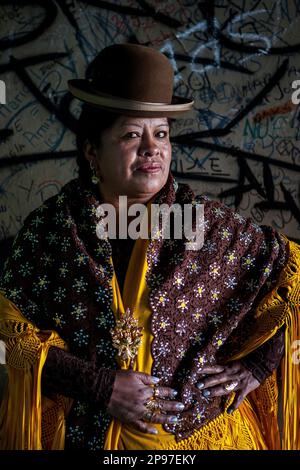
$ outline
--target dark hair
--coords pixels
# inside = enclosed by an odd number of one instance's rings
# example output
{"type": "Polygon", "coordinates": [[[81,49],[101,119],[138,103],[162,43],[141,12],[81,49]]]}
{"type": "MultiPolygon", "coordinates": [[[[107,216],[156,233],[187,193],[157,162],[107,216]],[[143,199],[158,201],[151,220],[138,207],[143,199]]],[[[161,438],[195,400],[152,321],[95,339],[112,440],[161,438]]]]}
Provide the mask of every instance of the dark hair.
{"type": "MultiPolygon", "coordinates": [[[[91,185],[92,172],[90,168],[90,165],[84,154],[84,145],[87,139],[92,145],[99,146],[101,138],[101,132],[110,127],[111,127],[120,115],[120,114],[94,107],[84,103],[81,112],[77,125],[76,141],[77,153],[76,161],[78,166],[78,175],[82,182],[87,186],[91,185]]],[[[172,119],[167,117],[169,126],[171,126],[172,119]]]]}
{"type": "Polygon", "coordinates": [[[89,163],[84,154],[84,144],[87,140],[92,144],[99,147],[101,136],[101,132],[113,125],[116,120],[120,115],[116,113],[97,108],[84,103],[81,112],[78,123],[76,138],[77,154],[76,160],[78,167],[78,177],[88,186],[90,186],[92,174],[89,163]]]}

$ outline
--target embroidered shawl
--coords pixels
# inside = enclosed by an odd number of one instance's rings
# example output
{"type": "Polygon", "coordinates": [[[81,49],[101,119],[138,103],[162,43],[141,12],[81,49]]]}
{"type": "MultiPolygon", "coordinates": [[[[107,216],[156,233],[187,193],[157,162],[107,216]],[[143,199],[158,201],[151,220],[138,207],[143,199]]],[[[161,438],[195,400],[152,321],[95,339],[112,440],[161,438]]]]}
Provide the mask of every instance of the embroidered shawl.
{"type": "MultiPolygon", "coordinates": [[[[258,226],[221,203],[202,196],[196,197],[187,185],[177,184],[170,173],[167,183],[153,202],[160,204],[204,204],[204,246],[198,251],[185,250],[185,238],[177,240],[154,239],[150,241],[147,254],[148,266],[147,281],[150,291],[149,301],[152,311],[152,330],[154,337],[152,345],[153,367],[152,374],[161,378],[161,384],[180,389],[180,398],[188,407],[178,424],[167,428],[175,434],[178,441],[187,437],[224,411],[224,397],[204,398],[195,385],[203,365],[226,361],[258,346],[249,345],[249,338],[257,337],[257,345],[268,339],[269,331],[282,325],[284,319],[277,316],[268,321],[268,327],[257,328],[256,309],[275,283],[288,258],[286,239],[269,226],[258,226]]],[[[113,272],[110,240],[100,240],[96,235],[96,209],[101,202],[99,192],[94,188],[85,186],[80,179],[74,179],[65,185],[58,195],[50,198],[27,217],[13,244],[13,251],[6,263],[0,287],[28,320],[43,330],[55,330],[67,344],[70,352],[101,367],[116,369],[115,350],[112,345],[110,331],[116,323],[111,308],[112,299],[111,282],[113,272]]],[[[75,401],[67,420],[66,447],[101,449],[110,418],[104,407],[75,401]]]]}

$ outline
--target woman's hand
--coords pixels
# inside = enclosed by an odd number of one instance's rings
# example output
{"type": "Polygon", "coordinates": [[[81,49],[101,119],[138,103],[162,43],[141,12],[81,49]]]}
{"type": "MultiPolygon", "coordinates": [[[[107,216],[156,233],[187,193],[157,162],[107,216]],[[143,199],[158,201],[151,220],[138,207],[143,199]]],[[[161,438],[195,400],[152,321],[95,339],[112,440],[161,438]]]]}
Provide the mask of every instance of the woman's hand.
{"type": "Polygon", "coordinates": [[[229,365],[222,366],[218,365],[209,367],[204,367],[201,371],[201,375],[196,385],[198,389],[202,390],[202,395],[205,397],[211,397],[229,395],[232,391],[236,392],[232,405],[228,408],[227,412],[231,413],[239,407],[246,396],[260,385],[257,379],[255,379],[250,371],[239,361],[235,361],[229,365]]]}
{"type": "Polygon", "coordinates": [[[143,373],[131,371],[117,371],[112,394],[108,406],[107,411],[123,423],[128,423],[135,426],[139,430],[146,433],[156,434],[158,430],[149,424],[149,422],[163,424],[176,422],[178,413],[184,409],[184,404],[173,400],[178,392],[168,387],[162,387],[158,385],[159,379],[143,373]],[[159,405],[159,410],[154,413],[149,412],[149,408],[146,407],[147,403],[153,398],[155,399],[155,403],[159,405]],[[154,397],[154,389],[155,391],[155,398],[154,397]]]}

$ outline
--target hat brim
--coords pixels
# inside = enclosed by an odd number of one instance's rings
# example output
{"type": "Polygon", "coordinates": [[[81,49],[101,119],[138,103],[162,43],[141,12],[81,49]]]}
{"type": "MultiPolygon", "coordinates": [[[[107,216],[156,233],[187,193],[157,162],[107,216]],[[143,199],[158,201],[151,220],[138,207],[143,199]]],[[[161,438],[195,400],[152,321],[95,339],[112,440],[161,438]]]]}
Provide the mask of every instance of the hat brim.
{"type": "Polygon", "coordinates": [[[123,114],[147,117],[175,117],[191,110],[195,101],[189,100],[173,95],[171,104],[165,103],[153,103],[130,100],[100,92],[96,89],[95,89],[90,81],[86,79],[73,79],[68,81],[69,90],[73,96],[82,101],[96,107],[123,114]]]}

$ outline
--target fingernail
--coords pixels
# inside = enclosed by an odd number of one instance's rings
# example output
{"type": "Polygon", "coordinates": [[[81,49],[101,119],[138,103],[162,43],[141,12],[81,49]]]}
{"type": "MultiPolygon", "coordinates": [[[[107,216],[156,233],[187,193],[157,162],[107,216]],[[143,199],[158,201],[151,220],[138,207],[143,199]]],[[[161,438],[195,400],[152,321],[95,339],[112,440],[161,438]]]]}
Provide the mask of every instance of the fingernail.
{"type": "Polygon", "coordinates": [[[160,378],[154,377],[152,377],[152,381],[155,383],[159,383],[160,382],[160,378]]]}
{"type": "Polygon", "coordinates": [[[212,393],[208,390],[204,390],[202,393],[203,396],[206,397],[210,396],[211,394],[212,393]]]}
{"type": "Polygon", "coordinates": [[[178,395],[178,392],[175,390],[171,390],[171,394],[174,398],[175,397],[178,395]]]}
{"type": "Polygon", "coordinates": [[[177,423],[178,422],[178,418],[175,416],[173,416],[169,418],[169,422],[172,423],[177,423]]]}
{"type": "Polygon", "coordinates": [[[151,429],[149,432],[152,434],[158,434],[158,430],[155,428],[151,429]]]}
{"type": "Polygon", "coordinates": [[[181,403],[177,404],[176,404],[175,408],[180,411],[182,411],[185,407],[185,405],[181,403]]]}
{"type": "Polygon", "coordinates": [[[205,384],[202,382],[201,383],[197,383],[196,387],[199,389],[203,388],[205,384]]]}

